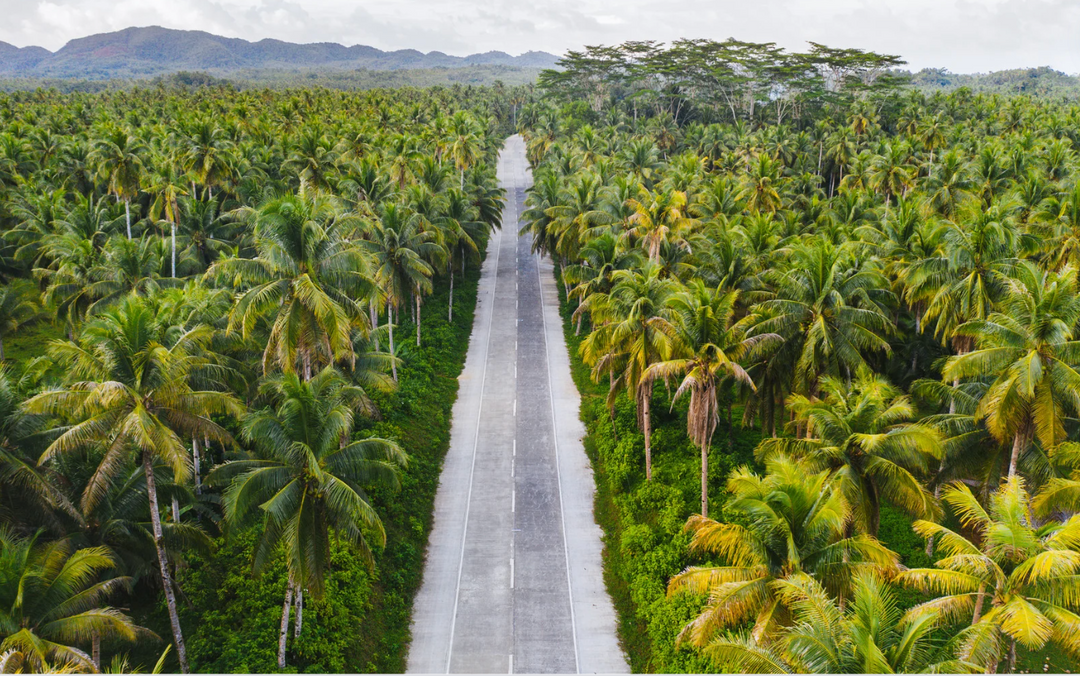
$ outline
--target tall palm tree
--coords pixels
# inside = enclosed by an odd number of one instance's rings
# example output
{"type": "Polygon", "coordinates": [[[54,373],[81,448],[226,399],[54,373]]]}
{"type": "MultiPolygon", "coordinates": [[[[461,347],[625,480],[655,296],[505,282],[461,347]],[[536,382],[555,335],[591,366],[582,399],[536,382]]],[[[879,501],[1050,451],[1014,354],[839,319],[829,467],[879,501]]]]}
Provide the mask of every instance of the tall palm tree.
{"type": "Polygon", "coordinates": [[[41,462],[90,448],[103,447],[104,453],[81,498],[84,511],[93,506],[106,491],[118,472],[128,466],[133,455],[141,455],[159,568],[181,670],[190,672],[163,538],[154,464],[160,461],[169,467],[178,483],[190,477],[190,463],[184,438],[205,436],[224,444],[232,443],[230,434],[210,418],[215,415],[239,415],[243,407],[231,394],[210,390],[196,391],[191,386],[193,376],[210,366],[201,354],[212,332],[204,325],[180,333],[160,321],[152,302],[132,296],[86,325],[77,341],[54,341],[48,348],[50,359],[65,366],[66,388],[44,391],[25,402],[27,412],[55,416],[70,423],[58,428],[59,435],[43,453],[41,462]]]}
{"type": "Polygon", "coordinates": [[[481,159],[483,151],[481,143],[481,135],[478,122],[466,111],[456,111],[450,119],[450,138],[447,144],[448,154],[455,166],[459,171],[459,189],[464,190],[465,184],[464,178],[465,172],[481,159]]]}
{"type": "Polygon", "coordinates": [[[376,483],[398,486],[398,469],[406,464],[406,455],[395,442],[376,438],[352,440],[355,413],[365,398],[362,391],[349,383],[330,366],[305,382],[292,373],[265,380],[259,392],[270,406],[250,413],[243,421],[243,437],[255,446],[260,458],[228,462],[216,468],[207,479],[210,484],[224,487],[225,517],[230,524],[241,525],[256,515],[262,518],[263,528],[253,564],[258,572],[282,545],[289,575],[285,596],[278,651],[278,668],[285,668],[287,636],[293,597],[297,601],[296,636],[302,628],[302,594],[307,589],[318,598],[323,592],[329,561],[331,533],[349,540],[370,560],[369,537],[378,547],[385,545],[385,531],[363,488],[376,483]]]}
{"type": "MultiPolygon", "coordinates": [[[[389,204],[382,209],[380,218],[374,222],[369,239],[360,242],[373,257],[375,270],[374,277],[386,298],[390,348],[390,354],[394,354],[393,324],[401,306],[409,301],[410,294],[431,293],[434,269],[425,259],[441,248],[435,232],[422,229],[420,216],[401,205],[389,204]]],[[[396,362],[392,369],[394,381],[397,381],[396,362]]],[[[419,313],[417,319],[419,327],[419,313]]]]}
{"type": "Polygon", "coordinates": [[[852,578],[859,571],[894,572],[898,557],[868,534],[844,535],[850,510],[838,485],[840,479],[826,470],[816,472],[798,461],[778,455],[766,461],[766,475],[758,475],[744,467],[731,472],[727,486],[732,498],[727,508],[739,516],[738,523],[721,523],[700,515],[691,515],[685,528],[693,534],[690,551],[704,554],[716,561],[716,565],[690,567],[669,580],[668,595],[684,592],[709,595],[701,614],[683,628],[677,639],[699,647],[708,646],[723,630],[751,622],[750,637],[760,642],[780,627],[791,625],[793,619],[774,582],[803,575],[815,575],[831,596],[847,596],[852,578]]]}
{"type": "Polygon", "coordinates": [[[138,626],[118,609],[104,605],[109,598],[131,585],[130,577],[100,578],[116,566],[109,548],[95,547],[76,550],[69,540],[39,543],[39,534],[23,539],[6,530],[0,530],[0,633],[4,636],[0,651],[17,651],[24,667],[34,672],[44,672],[52,666],[65,666],[69,669],[94,672],[100,668],[100,639],[134,642],[140,634],[154,636],[151,632],[138,626]],[[89,655],[81,648],[92,644],[93,654],[89,655]]]}
{"type": "Polygon", "coordinates": [[[1075,393],[1080,386],[1080,341],[1076,340],[1077,323],[1080,319],[1080,301],[1075,270],[1067,268],[1061,273],[1045,272],[1026,261],[1017,265],[1000,309],[983,320],[975,320],[958,327],[957,334],[972,338],[977,349],[966,354],[952,357],[941,372],[945,381],[988,377],[992,382],[980,402],[976,417],[985,420],[988,429],[1000,442],[1013,442],[1008,475],[1016,475],[1020,461],[1035,438],[1048,450],[1066,440],[1065,422],[1068,411],[1077,409],[1075,393]]]}
{"type": "Polygon", "coordinates": [[[118,127],[113,127],[94,142],[91,159],[98,168],[99,174],[106,178],[110,193],[114,195],[118,201],[123,201],[125,206],[125,215],[128,239],[132,239],[130,206],[131,200],[137,195],[144,167],[145,144],[141,140],[118,127]]]}
{"type": "Polygon", "coordinates": [[[349,220],[335,200],[321,195],[283,197],[271,200],[250,215],[255,221],[254,231],[256,255],[254,259],[228,258],[217,261],[207,270],[206,277],[225,280],[240,288],[241,294],[229,316],[229,331],[239,331],[246,338],[252,334],[261,318],[270,316],[271,322],[262,361],[264,373],[269,373],[273,365],[288,373],[299,369],[306,379],[327,363],[354,360],[350,330],[355,326],[366,326],[361,301],[374,291],[367,258],[359,247],[342,236],[341,230],[348,227],[349,220]]]}
{"type": "Polygon", "coordinates": [[[641,270],[620,270],[612,273],[613,285],[611,292],[605,295],[593,295],[591,314],[596,327],[581,344],[580,349],[584,362],[592,368],[592,378],[597,381],[606,374],[611,379],[607,406],[612,407],[620,389],[625,389],[635,401],[638,425],[644,436],[647,481],[652,479],[651,431],[651,404],[653,381],[643,376],[651,365],[668,357],[670,349],[668,338],[660,323],[670,314],[669,300],[676,289],[673,282],[660,276],[660,267],[648,264],[641,270]]]}
{"type": "Polygon", "coordinates": [[[822,375],[849,376],[865,363],[864,355],[873,352],[892,352],[884,336],[893,328],[883,305],[890,297],[885,278],[873,267],[859,264],[845,247],[838,247],[816,238],[790,248],[790,263],[787,271],[772,273],[775,291],[755,308],[756,319],[750,334],[774,333],[786,338],[785,350],[791,350],[795,358],[794,381],[796,390],[811,396],[816,392],[818,380],[822,375]]]}
{"type": "Polygon", "coordinates": [[[773,453],[792,454],[804,457],[812,468],[832,470],[838,476],[840,488],[852,510],[850,528],[877,535],[881,502],[887,499],[918,518],[933,518],[939,512],[931,496],[918,478],[928,473],[930,460],[940,460],[942,453],[940,435],[933,427],[911,422],[915,412],[910,400],[884,379],[863,367],[852,383],[840,378],[826,377],[822,379],[819,397],[809,398],[795,394],[791,403],[797,426],[805,431],[805,438],[781,438],[763,439],[756,452],[759,458],[767,458],[773,453]]]}
{"type": "Polygon", "coordinates": [[[739,292],[709,289],[701,280],[694,280],[687,290],[672,297],[670,303],[674,316],[671,321],[662,321],[660,325],[671,341],[671,357],[648,367],[642,376],[647,379],[666,378],[679,374],[683,379],[673,398],[673,403],[689,392],[690,401],[687,417],[687,433],[701,451],[701,514],[708,517],[708,456],[712,437],[719,421],[717,392],[721,382],[728,381],[754,389],[754,382],[739,363],[751,357],[755,347],[763,343],[781,341],[776,334],[763,334],[747,339],[744,327],[733,323],[739,292]]]}
{"type": "Polygon", "coordinates": [[[650,262],[654,264],[659,263],[661,246],[667,242],[682,243],[696,221],[687,214],[687,197],[685,192],[669,190],[655,193],[644,190],[638,198],[629,200],[627,204],[634,211],[627,222],[631,227],[629,233],[641,243],[646,251],[650,262]]]}
{"type": "Polygon", "coordinates": [[[1050,641],[1075,658],[1080,654],[1080,629],[1078,573],[1080,569],[1080,518],[1073,516],[1063,522],[1052,519],[1033,521],[1035,503],[1020,476],[1010,476],[993,494],[986,509],[964,483],[956,482],[945,489],[941,498],[959,518],[963,533],[929,521],[915,521],[914,530],[924,537],[936,539],[941,557],[932,568],[904,570],[896,578],[899,583],[937,596],[909,610],[909,617],[944,614],[955,622],[970,622],[972,626],[961,646],[960,658],[987,665],[990,674],[1008,651],[1008,671],[1015,671],[1017,641],[1030,650],[1040,650],[1050,641]]]}
{"type": "Polygon", "coordinates": [[[153,197],[149,213],[151,219],[156,220],[163,216],[170,227],[171,265],[171,276],[176,278],[177,254],[177,226],[181,217],[179,198],[188,194],[184,189],[184,176],[177,168],[174,162],[163,158],[158,164],[157,170],[146,178],[145,191],[153,197]]]}

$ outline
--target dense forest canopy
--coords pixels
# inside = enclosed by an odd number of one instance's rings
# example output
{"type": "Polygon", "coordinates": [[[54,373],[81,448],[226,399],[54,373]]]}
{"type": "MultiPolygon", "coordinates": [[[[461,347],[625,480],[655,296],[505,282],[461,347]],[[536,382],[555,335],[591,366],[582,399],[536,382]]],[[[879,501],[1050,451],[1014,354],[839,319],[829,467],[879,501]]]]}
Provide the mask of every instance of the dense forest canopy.
{"type": "Polygon", "coordinates": [[[522,133],[535,180],[522,218],[535,250],[554,258],[597,483],[597,517],[607,534],[606,579],[620,616],[620,633],[634,670],[665,672],[978,672],[1076,669],[1080,648],[1080,107],[1069,84],[1004,96],[942,71],[904,76],[900,57],[812,44],[805,54],[732,39],[634,42],[570,52],[533,87],[504,83],[336,92],[319,72],[309,88],[282,74],[274,90],[191,72],[92,92],[41,89],[0,94],[0,656],[4,670],[401,671],[456,386],[471,325],[480,262],[504,204],[493,166],[506,136],[522,133]]]}
{"type": "Polygon", "coordinates": [[[159,667],[171,670],[264,671],[289,667],[318,671],[398,670],[403,663],[410,602],[415,592],[455,387],[471,318],[478,267],[490,229],[498,226],[503,196],[495,181],[493,161],[526,93],[500,86],[334,92],[326,89],[243,91],[196,79],[186,89],[161,87],[91,94],[38,91],[0,96],[0,431],[0,631],[5,669],[93,671],[159,667]],[[357,626],[371,627],[358,642],[357,626]]]}
{"type": "Polygon", "coordinates": [[[1080,569],[1077,443],[1080,436],[1080,107],[1074,99],[978,94],[967,88],[929,94],[899,86],[897,57],[814,45],[806,54],[789,54],[770,44],[685,40],[666,46],[644,41],[572,52],[538,81],[543,97],[520,115],[535,176],[526,215],[535,246],[561,263],[568,336],[577,349],[578,379],[595,459],[622,636],[635,670],[666,672],[978,672],[1075,669],[1080,652],[1076,574],[1080,569]]]}

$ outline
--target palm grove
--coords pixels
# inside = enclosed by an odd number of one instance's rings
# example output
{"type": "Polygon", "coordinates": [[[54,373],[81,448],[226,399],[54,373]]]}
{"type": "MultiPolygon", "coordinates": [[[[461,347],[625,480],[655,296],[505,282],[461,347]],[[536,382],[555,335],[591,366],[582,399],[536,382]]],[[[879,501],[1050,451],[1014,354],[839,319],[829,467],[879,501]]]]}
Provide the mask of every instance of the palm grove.
{"type": "Polygon", "coordinates": [[[685,40],[668,46],[642,41],[572,53],[539,80],[544,97],[520,116],[535,177],[526,215],[535,246],[560,262],[568,331],[584,370],[585,415],[598,456],[601,504],[610,504],[608,564],[616,574],[623,637],[636,669],[664,671],[809,672],[1012,671],[1021,659],[1074,659],[1080,655],[1080,536],[1077,414],[1080,410],[1080,287],[1080,105],[1073,101],[951,93],[926,96],[908,88],[892,73],[897,57],[814,45],[807,54],[789,54],[771,44],[685,40]]]}
{"type": "MultiPolygon", "coordinates": [[[[7,669],[126,670],[139,665],[122,657],[131,649],[155,657],[167,647],[179,670],[266,670],[298,660],[301,668],[356,672],[372,665],[321,660],[318,647],[334,641],[352,646],[358,629],[330,624],[371,604],[377,579],[389,605],[420,563],[412,551],[412,570],[398,570],[379,555],[407,544],[390,542],[380,516],[402,483],[417,491],[411,449],[388,421],[422,415],[423,381],[454,374],[445,354],[467,317],[452,328],[455,278],[461,299],[502,207],[492,163],[511,116],[506,90],[455,88],[365,92],[136,89],[108,94],[17,93],[0,97],[1,346],[33,330],[37,340],[0,371],[0,658],[7,669]],[[268,571],[274,641],[242,646],[237,662],[213,662],[236,636],[206,633],[211,625],[231,631],[214,599],[268,571]],[[215,557],[237,541],[243,574],[210,584],[215,557]],[[162,619],[157,637],[126,609],[162,619]],[[424,301],[440,293],[440,317],[430,317],[424,301]],[[197,627],[201,633],[193,658],[185,641],[197,627]],[[314,629],[305,629],[305,608],[316,609],[314,629]]],[[[404,525],[423,535],[429,517],[404,525]]]]}

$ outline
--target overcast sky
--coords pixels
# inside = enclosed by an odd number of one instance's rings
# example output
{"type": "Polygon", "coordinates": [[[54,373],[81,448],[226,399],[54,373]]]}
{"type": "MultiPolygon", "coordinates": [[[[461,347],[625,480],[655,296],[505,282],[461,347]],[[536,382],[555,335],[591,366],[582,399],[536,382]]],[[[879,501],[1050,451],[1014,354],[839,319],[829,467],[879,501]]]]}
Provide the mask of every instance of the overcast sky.
{"type": "Polygon", "coordinates": [[[588,44],[613,44],[629,39],[671,40],[681,37],[735,38],[756,41],[773,41],[791,50],[805,49],[807,39],[838,47],[854,47],[902,55],[914,69],[930,66],[945,67],[957,73],[1046,65],[1071,73],[1080,72],[1080,0],[150,0],[0,0],[0,40],[20,46],[39,45],[55,51],[72,38],[134,26],[160,25],[180,29],[195,29],[252,40],[269,37],[296,42],[326,41],[369,45],[384,49],[412,48],[460,55],[498,49],[515,55],[532,49],[559,53],[588,44]]]}

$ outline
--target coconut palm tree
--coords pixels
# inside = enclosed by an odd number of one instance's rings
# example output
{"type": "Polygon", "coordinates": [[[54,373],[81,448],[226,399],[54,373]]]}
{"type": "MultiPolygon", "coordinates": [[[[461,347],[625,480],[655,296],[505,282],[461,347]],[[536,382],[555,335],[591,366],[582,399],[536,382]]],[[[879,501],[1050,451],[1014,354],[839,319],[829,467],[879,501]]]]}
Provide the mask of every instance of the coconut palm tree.
{"type": "Polygon", "coordinates": [[[884,379],[863,366],[852,383],[835,377],[822,377],[819,395],[813,399],[794,394],[790,403],[795,415],[796,426],[805,432],[805,438],[785,438],[763,439],[756,452],[760,460],[776,453],[792,454],[805,458],[811,468],[835,471],[841,489],[852,510],[850,529],[877,535],[881,502],[886,499],[918,518],[933,518],[939,513],[932,497],[919,479],[928,474],[931,461],[942,457],[941,437],[935,428],[912,422],[916,412],[909,399],[884,379]]]}
{"type": "Polygon", "coordinates": [[[185,178],[172,161],[163,158],[158,164],[157,170],[148,176],[144,188],[153,198],[148,216],[153,220],[158,220],[162,215],[170,227],[171,267],[171,276],[176,278],[177,256],[177,225],[181,217],[179,198],[188,194],[184,189],[185,178]]]}
{"type": "Polygon", "coordinates": [[[644,436],[647,481],[652,479],[651,431],[651,404],[653,381],[643,376],[651,365],[667,358],[670,352],[669,340],[661,322],[670,314],[669,300],[676,289],[674,281],[661,277],[661,268],[647,263],[641,270],[619,270],[612,274],[613,285],[610,293],[593,295],[590,310],[595,328],[580,346],[583,361],[592,368],[592,378],[597,381],[606,374],[610,380],[608,407],[612,408],[620,390],[625,389],[635,401],[638,426],[644,436]]]}
{"type": "Polygon", "coordinates": [[[129,617],[115,608],[104,605],[107,600],[130,586],[131,579],[124,576],[100,579],[116,566],[109,548],[95,547],[75,550],[70,541],[39,542],[39,535],[21,539],[7,530],[0,530],[0,635],[4,636],[0,651],[17,651],[23,668],[33,672],[44,672],[54,665],[80,671],[97,671],[100,667],[100,639],[134,642],[140,635],[153,636],[152,632],[137,626],[129,617]],[[89,655],[82,649],[92,644],[93,654],[89,655]]]}
{"type": "Polygon", "coordinates": [[[123,201],[125,206],[125,217],[128,239],[132,238],[130,205],[131,201],[138,193],[144,166],[143,156],[146,151],[146,146],[141,140],[118,127],[114,127],[95,140],[90,159],[98,168],[98,173],[107,180],[110,193],[119,201],[123,201]]]}
{"type": "Polygon", "coordinates": [[[257,572],[273,557],[279,546],[284,549],[288,575],[278,647],[278,667],[284,669],[292,599],[297,603],[296,636],[302,628],[302,595],[306,589],[317,598],[322,595],[329,562],[331,532],[352,542],[370,560],[370,539],[377,547],[385,544],[385,531],[363,488],[376,484],[398,486],[398,469],[406,465],[406,455],[395,442],[376,438],[352,440],[355,414],[366,398],[362,390],[351,384],[330,366],[303,382],[294,374],[283,374],[263,382],[259,393],[269,406],[252,412],[243,420],[242,437],[255,446],[258,458],[228,462],[214,469],[207,482],[224,488],[225,519],[235,527],[261,516],[262,532],[253,563],[257,572]]]}
{"type": "Polygon", "coordinates": [[[812,574],[831,596],[850,596],[850,582],[859,571],[895,572],[898,557],[866,533],[845,536],[850,511],[839,485],[839,477],[826,470],[815,472],[799,461],[776,454],[766,462],[766,474],[759,475],[744,467],[731,472],[726,488],[733,494],[727,508],[739,516],[738,523],[721,523],[700,515],[691,515],[685,529],[693,534],[689,550],[711,557],[718,565],[690,567],[669,580],[668,595],[684,592],[709,596],[701,613],[681,630],[677,640],[701,647],[709,646],[724,630],[751,622],[750,638],[760,642],[780,628],[793,624],[791,610],[784,602],[774,581],[812,574]]]}
{"type": "MultiPolygon", "coordinates": [[[[402,305],[408,302],[411,294],[416,297],[433,289],[432,278],[434,271],[426,259],[442,251],[435,230],[423,230],[420,216],[403,205],[389,204],[383,207],[379,219],[373,223],[369,237],[360,243],[373,258],[374,268],[374,278],[386,298],[390,348],[391,355],[395,354],[393,332],[394,321],[402,305]]],[[[397,381],[396,362],[393,366],[393,379],[397,381]]],[[[419,312],[416,320],[419,328],[419,312]]]]}
{"type": "Polygon", "coordinates": [[[961,631],[942,643],[934,633],[948,626],[944,613],[927,612],[915,617],[905,616],[900,607],[897,596],[879,576],[861,572],[853,579],[851,604],[840,604],[812,576],[801,574],[774,581],[775,593],[791,611],[793,623],[759,640],[745,634],[731,634],[716,639],[703,650],[723,673],[980,673],[987,669],[984,665],[955,657],[971,631],[961,631]]]}
{"type": "Polygon", "coordinates": [[[891,348],[884,337],[893,327],[885,311],[885,303],[891,296],[882,273],[870,266],[860,266],[847,249],[816,238],[790,248],[790,263],[787,269],[771,274],[775,290],[758,305],[750,334],[774,333],[784,337],[787,349],[795,356],[794,382],[796,390],[811,396],[816,392],[818,380],[824,375],[849,376],[866,363],[864,355],[873,352],[891,353],[891,348]]]}
{"type": "Polygon", "coordinates": [[[701,280],[694,280],[686,291],[675,294],[669,304],[673,311],[673,319],[658,322],[671,341],[671,357],[648,367],[642,376],[646,379],[667,378],[678,375],[683,379],[673,398],[673,403],[689,392],[690,401],[687,417],[687,434],[701,450],[701,514],[708,517],[708,457],[712,437],[719,421],[717,390],[725,381],[755,389],[754,382],[739,363],[751,358],[755,347],[768,342],[778,342],[782,339],[777,334],[761,334],[747,339],[744,328],[733,323],[739,292],[709,289],[701,280]]]}
{"type": "Polygon", "coordinates": [[[1075,339],[1080,313],[1080,301],[1075,270],[1067,267],[1062,273],[1044,272],[1030,262],[1024,261],[1016,266],[1000,311],[991,313],[986,319],[968,322],[957,328],[957,334],[971,338],[977,348],[971,352],[951,358],[941,373],[945,381],[988,377],[992,382],[980,402],[976,417],[985,421],[988,429],[999,441],[1013,443],[1008,475],[1016,475],[1020,461],[1035,438],[1048,450],[1066,440],[1065,422],[1068,411],[1077,409],[1075,393],[1080,386],[1080,374],[1076,370],[1080,360],[1080,342],[1075,339]]]}
{"type": "Polygon", "coordinates": [[[456,111],[450,119],[450,138],[446,145],[450,158],[459,172],[459,189],[464,190],[465,186],[464,173],[481,159],[483,151],[479,123],[466,111],[456,111]]]}
{"type": "Polygon", "coordinates": [[[206,273],[206,278],[226,280],[242,292],[229,316],[229,331],[239,331],[245,339],[252,335],[261,318],[269,317],[271,322],[262,361],[264,374],[275,366],[288,373],[299,369],[305,379],[326,364],[353,361],[351,333],[354,326],[367,327],[361,302],[373,292],[374,284],[368,273],[368,260],[361,249],[340,234],[352,224],[335,200],[321,195],[276,197],[246,216],[255,222],[254,232],[256,255],[255,259],[227,258],[215,262],[206,273]]]}
{"type": "Polygon", "coordinates": [[[77,341],[55,341],[47,347],[51,360],[64,365],[66,388],[41,392],[24,403],[29,413],[55,416],[70,423],[56,429],[59,434],[42,455],[41,462],[96,446],[105,451],[81,498],[84,512],[93,506],[134,456],[141,456],[160,573],[181,670],[190,672],[178,616],[172,578],[163,541],[154,463],[161,462],[169,467],[178,483],[190,477],[190,462],[184,438],[205,436],[224,444],[231,443],[231,434],[210,419],[215,415],[239,415],[243,406],[229,393],[211,390],[196,391],[190,385],[193,374],[208,367],[203,348],[212,333],[205,325],[181,332],[160,321],[153,302],[132,296],[86,325],[77,341]]]}
{"type": "Polygon", "coordinates": [[[627,204],[633,211],[627,222],[630,227],[628,234],[641,243],[651,263],[658,264],[662,245],[666,243],[680,243],[685,246],[685,238],[697,222],[687,214],[687,197],[685,192],[669,190],[655,193],[643,189],[638,198],[629,200],[627,204]]]}
{"type": "Polygon", "coordinates": [[[913,527],[918,534],[936,540],[940,557],[934,567],[901,571],[896,582],[936,596],[908,611],[908,618],[943,615],[954,622],[970,622],[971,626],[960,646],[959,658],[987,665],[987,671],[993,674],[999,661],[1008,654],[1008,671],[1015,670],[1017,641],[1030,650],[1040,650],[1050,641],[1074,657],[1080,654],[1080,616],[1078,612],[1080,557],[1080,518],[1073,516],[1063,522],[1052,519],[1034,521],[1035,503],[1020,476],[1010,476],[993,494],[986,508],[963,482],[952,483],[943,491],[942,500],[959,519],[963,531],[958,532],[930,521],[916,521],[913,527]]]}

